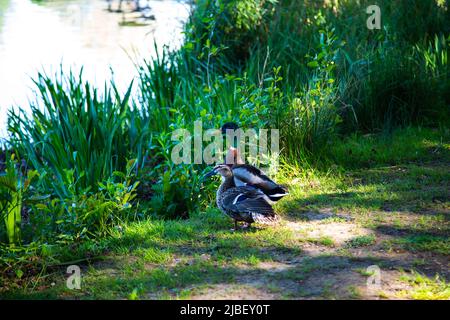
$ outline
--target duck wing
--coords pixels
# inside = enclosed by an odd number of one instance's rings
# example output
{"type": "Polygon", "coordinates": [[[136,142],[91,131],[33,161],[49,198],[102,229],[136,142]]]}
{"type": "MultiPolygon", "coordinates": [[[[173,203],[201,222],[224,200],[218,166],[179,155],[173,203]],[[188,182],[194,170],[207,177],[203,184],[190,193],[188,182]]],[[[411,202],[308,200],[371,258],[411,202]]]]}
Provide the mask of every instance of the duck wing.
{"type": "Polygon", "coordinates": [[[253,186],[257,188],[262,190],[268,197],[270,201],[277,201],[289,193],[286,188],[277,184],[267,176],[264,172],[259,169],[255,167],[250,165],[245,164],[243,165],[234,165],[232,169],[236,186],[247,186],[245,185],[253,186]]]}
{"type": "Polygon", "coordinates": [[[278,218],[270,204],[265,199],[265,195],[261,190],[248,186],[244,186],[240,187],[236,187],[229,189],[223,194],[222,203],[225,210],[233,214],[240,215],[245,220],[249,222],[271,223],[275,222],[278,218]]]}

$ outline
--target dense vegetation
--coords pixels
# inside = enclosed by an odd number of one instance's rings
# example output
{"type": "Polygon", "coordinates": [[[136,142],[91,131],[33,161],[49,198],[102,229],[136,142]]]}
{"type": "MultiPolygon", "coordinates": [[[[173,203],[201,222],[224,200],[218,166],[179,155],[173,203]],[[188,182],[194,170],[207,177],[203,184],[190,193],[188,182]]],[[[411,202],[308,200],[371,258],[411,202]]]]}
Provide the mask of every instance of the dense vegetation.
{"type": "MultiPolygon", "coordinates": [[[[384,148],[364,136],[376,134],[387,146],[394,132],[412,126],[438,129],[439,138],[448,142],[450,99],[450,1],[424,0],[402,1],[378,0],[382,13],[382,30],[368,30],[366,8],[371,1],[341,0],[238,0],[197,0],[186,27],[186,38],[182,49],[172,52],[164,48],[158,56],[139,64],[138,94],[130,88],[125,94],[118,93],[113,83],[105,86],[101,94],[79,75],[61,74],[55,77],[39,74],[35,80],[37,96],[30,113],[24,108],[10,111],[8,117],[9,137],[4,146],[5,174],[0,177],[0,210],[6,222],[0,226],[0,266],[6,278],[17,276],[18,264],[32,265],[30,274],[49,263],[63,263],[77,257],[77,247],[116,234],[127,222],[154,219],[186,218],[203,211],[210,205],[214,186],[201,181],[206,165],[176,165],[169,159],[174,143],[171,139],[172,132],[180,127],[192,130],[195,120],[202,120],[204,128],[218,128],[227,121],[234,121],[243,127],[264,128],[279,128],[282,149],[280,179],[289,181],[290,172],[323,172],[339,174],[348,169],[393,164],[404,158],[415,160],[427,157],[426,153],[407,154],[426,136],[407,136],[392,150],[377,154],[372,150],[384,148]]],[[[427,129],[419,130],[422,135],[436,135],[427,129]]]]}

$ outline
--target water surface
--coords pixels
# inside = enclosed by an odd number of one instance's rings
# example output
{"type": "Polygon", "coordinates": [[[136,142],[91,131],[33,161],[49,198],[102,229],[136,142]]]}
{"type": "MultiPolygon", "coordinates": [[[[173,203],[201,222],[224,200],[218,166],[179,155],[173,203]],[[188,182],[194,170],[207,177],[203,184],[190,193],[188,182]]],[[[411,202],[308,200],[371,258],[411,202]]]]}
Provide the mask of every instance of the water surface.
{"type": "MultiPolygon", "coordinates": [[[[61,65],[66,69],[78,70],[83,65],[84,77],[102,88],[104,81],[111,79],[111,68],[114,72],[114,78],[122,91],[137,74],[130,56],[139,61],[155,54],[154,41],[161,46],[165,44],[175,48],[182,42],[182,26],[189,13],[189,6],[186,1],[166,0],[158,0],[148,1],[154,21],[147,20],[145,26],[119,26],[123,19],[130,20],[134,14],[111,13],[106,10],[108,6],[106,0],[57,0],[43,1],[21,0],[0,0],[0,135],[4,137],[7,109],[14,105],[27,106],[29,98],[33,96],[32,91],[33,85],[30,77],[43,70],[49,74],[55,73],[61,65]]],[[[124,5],[124,9],[131,9],[124,5]]]]}

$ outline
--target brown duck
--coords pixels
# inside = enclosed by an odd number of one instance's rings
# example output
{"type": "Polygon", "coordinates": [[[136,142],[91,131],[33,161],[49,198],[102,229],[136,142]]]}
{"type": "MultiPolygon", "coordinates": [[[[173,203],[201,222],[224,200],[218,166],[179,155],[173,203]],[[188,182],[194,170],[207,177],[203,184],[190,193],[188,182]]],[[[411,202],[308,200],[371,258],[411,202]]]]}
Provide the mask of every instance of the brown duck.
{"type": "Polygon", "coordinates": [[[222,183],[217,191],[216,202],[219,209],[225,214],[231,217],[235,222],[235,230],[237,229],[238,221],[242,221],[246,223],[246,227],[250,227],[251,223],[258,222],[258,223],[269,224],[278,221],[278,217],[271,206],[266,199],[266,195],[260,189],[250,186],[236,186],[231,168],[227,165],[218,165],[204,177],[208,177],[219,173],[222,177],[222,183]]]}

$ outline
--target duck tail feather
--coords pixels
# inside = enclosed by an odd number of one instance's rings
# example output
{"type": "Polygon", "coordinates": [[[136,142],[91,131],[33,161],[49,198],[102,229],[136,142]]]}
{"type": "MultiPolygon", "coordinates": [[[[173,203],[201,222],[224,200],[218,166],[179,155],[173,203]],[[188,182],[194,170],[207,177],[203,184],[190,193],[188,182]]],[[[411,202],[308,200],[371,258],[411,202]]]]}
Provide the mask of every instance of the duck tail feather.
{"type": "Polygon", "coordinates": [[[274,224],[279,222],[280,220],[278,216],[277,215],[273,215],[269,216],[258,213],[251,213],[253,219],[256,223],[267,224],[274,224]]]}
{"type": "Polygon", "coordinates": [[[282,197],[289,194],[289,193],[286,187],[278,186],[272,189],[266,191],[269,196],[278,197],[282,197]]]}

